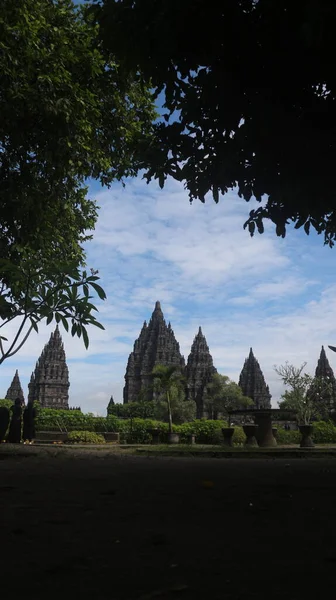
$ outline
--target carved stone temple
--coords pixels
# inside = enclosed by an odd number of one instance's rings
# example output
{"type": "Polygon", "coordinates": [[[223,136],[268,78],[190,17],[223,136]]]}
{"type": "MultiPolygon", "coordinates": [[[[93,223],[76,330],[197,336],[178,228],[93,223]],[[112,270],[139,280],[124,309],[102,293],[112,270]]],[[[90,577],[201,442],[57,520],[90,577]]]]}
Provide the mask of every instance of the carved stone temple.
{"type": "Polygon", "coordinates": [[[186,368],[187,390],[187,400],[194,400],[196,404],[196,412],[197,418],[201,418],[205,416],[204,399],[206,385],[209,383],[213,375],[217,371],[213,364],[213,360],[205,337],[202,332],[201,326],[193,341],[188,359],[186,368]]]}
{"type": "Polygon", "coordinates": [[[259,363],[255,357],[251,348],[248,358],[245,360],[244,365],[239,378],[239,383],[244,395],[250,398],[254,401],[255,408],[271,408],[271,395],[269,391],[269,387],[267,386],[261,369],[259,363]]]}
{"type": "MultiPolygon", "coordinates": [[[[135,341],[133,350],[129,356],[125,375],[124,398],[124,403],[134,402],[153,399],[152,378],[151,374],[155,365],[160,364],[167,366],[177,365],[185,376],[186,386],[186,399],[195,401],[197,418],[207,417],[204,405],[206,386],[216,372],[206,339],[200,327],[193,341],[186,366],[170,323],[166,324],[161,308],[160,302],[157,301],[149,323],[145,321],[139,336],[135,341]]],[[[251,348],[240,375],[239,384],[244,394],[252,399],[256,408],[271,408],[271,395],[258,362],[254,356],[251,348]]]]}
{"type": "Polygon", "coordinates": [[[15,374],[11,383],[10,387],[9,387],[5,396],[6,399],[14,401],[18,398],[24,403],[25,402],[23,390],[21,384],[19,377],[18,370],[16,370],[15,374]]]}
{"type": "Polygon", "coordinates": [[[330,365],[323,346],[322,346],[320,354],[315,372],[315,377],[320,379],[323,382],[329,384],[329,388],[320,399],[323,403],[325,408],[327,408],[329,411],[336,408],[336,381],[333,370],[330,365]]]}
{"type": "Polygon", "coordinates": [[[29,388],[28,402],[38,401],[42,407],[60,409],[69,409],[69,375],[63,343],[58,327],[57,325],[55,331],[51,334],[49,342],[45,346],[37,362],[35,369],[31,376],[29,388]]]}
{"type": "Polygon", "coordinates": [[[160,302],[157,301],[149,323],[144,322],[139,336],[136,340],[134,344],[133,350],[129,356],[125,375],[124,398],[124,403],[134,402],[140,399],[149,401],[153,399],[153,391],[152,387],[153,379],[151,375],[154,365],[161,364],[168,366],[178,366],[183,370],[185,366],[184,359],[180,352],[180,348],[170,324],[166,324],[161,308],[160,302]]]}

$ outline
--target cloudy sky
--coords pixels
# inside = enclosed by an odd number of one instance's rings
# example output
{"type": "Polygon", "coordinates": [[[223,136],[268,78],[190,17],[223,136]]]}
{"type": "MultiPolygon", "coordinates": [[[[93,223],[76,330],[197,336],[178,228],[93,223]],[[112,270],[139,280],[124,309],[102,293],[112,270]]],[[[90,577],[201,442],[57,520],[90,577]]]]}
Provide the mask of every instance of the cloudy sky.
{"type": "MultiPolygon", "coordinates": [[[[322,237],[291,230],[284,240],[276,237],[273,226],[268,226],[265,234],[250,238],[243,225],[253,204],[240,200],[234,193],[227,194],[216,206],[211,199],[204,205],[199,202],[190,205],[187,194],[181,185],[170,180],[163,191],[155,184],[147,185],[140,177],[127,183],[124,189],[118,184],[107,191],[95,186],[91,190],[101,208],[94,240],[87,245],[88,266],[98,270],[109,299],[99,305],[101,321],[106,330],[90,329],[90,346],[87,352],[82,342],[61,331],[67,356],[70,375],[70,405],[80,405],[83,410],[104,414],[111,393],[117,402],[121,402],[127,359],[144,320],[150,317],[156,300],[160,300],[166,320],[170,320],[185,359],[200,324],[205,334],[217,369],[237,381],[244,361],[251,345],[260,363],[276,406],[283,389],[272,367],[288,361],[298,366],[307,360],[307,371],[313,372],[323,343],[331,364],[336,367],[336,355],[327,349],[327,344],[336,344],[336,298],[335,265],[336,251],[324,246],[322,237]]],[[[0,397],[4,396],[17,367],[26,396],[28,382],[36,361],[54,326],[52,325],[31,336],[19,353],[1,365],[1,386],[0,397]]]]}

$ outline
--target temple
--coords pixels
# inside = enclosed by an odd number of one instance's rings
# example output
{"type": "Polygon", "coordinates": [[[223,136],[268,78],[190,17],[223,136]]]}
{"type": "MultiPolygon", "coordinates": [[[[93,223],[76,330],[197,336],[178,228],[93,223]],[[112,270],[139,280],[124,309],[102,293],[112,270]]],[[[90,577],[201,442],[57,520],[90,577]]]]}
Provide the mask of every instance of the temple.
{"type": "Polygon", "coordinates": [[[57,325],[55,331],[52,333],[49,341],[45,346],[33,372],[30,379],[29,388],[28,402],[38,401],[42,407],[46,408],[65,409],[69,409],[69,376],[65,353],[60,332],[57,325]]]}
{"type": "Polygon", "coordinates": [[[7,391],[5,398],[14,402],[19,397],[23,404],[25,402],[24,395],[20,381],[18,371],[17,369],[16,371],[10,386],[7,391]]]}
{"type": "Polygon", "coordinates": [[[322,346],[320,354],[315,372],[315,378],[318,378],[322,384],[327,384],[326,387],[327,388],[319,398],[318,401],[322,403],[323,407],[322,413],[326,410],[329,412],[335,408],[336,400],[336,381],[333,370],[330,365],[323,346],[322,346]]]}
{"type": "Polygon", "coordinates": [[[111,396],[107,407],[107,415],[112,414],[113,414],[113,408],[115,405],[114,399],[112,394],[111,396]]]}
{"type": "Polygon", "coordinates": [[[252,399],[256,408],[271,408],[271,395],[269,391],[269,387],[267,386],[261,369],[259,363],[255,357],[251,348],[248,358],[245,360],[244,365],[239,378],[239,383],[244,395],[252,399]]]}
{"type": "Polygon", "coordinates": [[[194,339],[188,359],[186,368],[187,390],[187,400],[194,400],[196,404],[196,412],[197,418],[201,418],[205,416],[204,401],[204,395],[206,386],[210,381],[214,373],[218,372],[213,365],[213,360],[205,337],[202,332],[201,327],[199,327],[199,330],[194,339]]]}
{"type": "Polygon", "coordinates": [[[155,365],[160,364],[167,366],[174,365],[180,367],[182,371],[185,367],[184,359],[180,352],[180,348],[170,324],[166,324],[161,308],[160,302],[157,301],[149,323],[144,322],[142,329],[138,338],[134,344],[133,350],[129,356],[125,375],[124,398],[124,403],[132,402],[142,400],[151,401],[153,398],[153,381],[152,372],[155,365]]]}

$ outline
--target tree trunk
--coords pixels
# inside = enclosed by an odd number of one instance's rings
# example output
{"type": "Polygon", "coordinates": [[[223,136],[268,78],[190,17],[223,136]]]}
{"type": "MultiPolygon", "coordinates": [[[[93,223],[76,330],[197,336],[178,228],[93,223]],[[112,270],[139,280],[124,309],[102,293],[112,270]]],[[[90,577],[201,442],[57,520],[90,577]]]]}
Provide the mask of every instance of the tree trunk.
{"type": "Polygon", "coordinates": [[[168,390],[167,389],[166,395],[168,410],[168,420],[169,430],[168,428],[169,433],[171,433],[173,432],[172,423],[172,417],[170,399],[170,395],[168,390]]]}

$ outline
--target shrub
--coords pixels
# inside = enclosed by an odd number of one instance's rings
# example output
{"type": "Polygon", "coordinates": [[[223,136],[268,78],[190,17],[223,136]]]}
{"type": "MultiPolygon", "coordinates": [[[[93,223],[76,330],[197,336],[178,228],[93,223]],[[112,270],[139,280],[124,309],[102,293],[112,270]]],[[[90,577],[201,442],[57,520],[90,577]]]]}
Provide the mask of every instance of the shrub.
{"type": "Polygon", "coordinates": [[[13,406],[14,402],[12,400],[4,399],[0,399],[0,407],[4,407],[9,409],[13,406]]]}
{"type": "MultiPolygon", "coordinates": [[[[151,442],[152,438],[150,431],[152,429],[159,429],[160,441],[164,444],[168,431],[168,423],[165,423],[149,419],[133,419],[131,420],[120,420],[118,423],[118,430],[120,434],[121,441],[125,443],[143,444],[147,444],[151,442]]],[[[178,426],[173,426],[173,431],[178,431],[178,426]]]]}
{"type": "Polygon", "coordinates": [[[185,423],[177,427],[177,431],[181,434],[181,441],[185,442],[188,434],[195,433],[197,443],[202,444],[220,444],[223,440],[221,429],[227,426],[227,422],[220,420],[211,420],[201,419],[186,423],[185,423]]]}
{"type": "Polygon", "coordinates": [[[106,430],[108,432],[120,432],[120,425],[121,421],[116,416],[112,415],[108,415],[105,420],[106,430]]]}
{"type": "Polygon", "coordinates": [[[290,445],[294,444],[296,445],[300,444],[301,436],[300,432],[297,430],[285,430],[284,428],[278,427],[277,430],[277,443],[280,445],[290,445]]]}
{"type": "Polygon", "coordinates": [[[97,433],[90,431],[74,431],[70,432],[69,431],[67,443],[76,444],[80,444],[84,443],[91,444],[105,444],[105,438],[101,435],[97,433]]]}
{"type": "Polygon", "coordinates": [[[241,426],[235,426],[235,428],[232,440],[234,445],[240,445],[244,444],[246,440],[246,436],[241,426]]]}
{"type": "Polygon", "coordinates": [[[108,411],[108,415],[114,416],[122,418],[135,418],[150,419],[154,418],[155,406],[154,402],[133,402],[125,404],[116,404],[109,406],[108,411]]]}
{"type": "Polygon", "coordinates": [[[313,438],[316,443],[321,444],[332,443],[336,443],[336,427],[330,422],[321,421],[319,422],[313,422],[313,438]]]}

